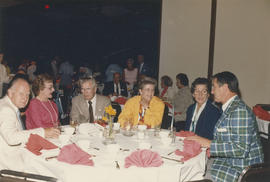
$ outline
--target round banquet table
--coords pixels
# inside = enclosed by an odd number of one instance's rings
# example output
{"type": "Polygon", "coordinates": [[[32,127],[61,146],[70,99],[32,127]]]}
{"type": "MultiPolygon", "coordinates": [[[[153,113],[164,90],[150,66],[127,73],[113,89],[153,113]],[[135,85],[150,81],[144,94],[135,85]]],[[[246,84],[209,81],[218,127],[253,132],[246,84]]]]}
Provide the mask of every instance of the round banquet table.
{"type": "MultiPolygon", "coordinates": [[[[163,143],[160,137],[154,130],[150,129],[145,132],[145,136],[143,139],[139,139],[137,134],[135,131],[133,136],[124,136],[122,130],[115,135],[116,144],[119,148],[118,152],[112,153],[109,149],[108,145],[103,144],[104,139],[102,133],[89,131],[87,134],[80,134],[78,133],[72,136],[68,143],[76,143],[77,145],[80,140],[89,140],[90,144],[88,148],[84,150],[95,157],[91,157],[95,165],[93,166],[73,165],[59,161],[55,158],[48,160],[41,156],[37,156],[29,151],[25,148],[21,148],[21,155],[25,164],[25,172],[29,172],[54,177],[63,182],[73,182],[77,181],[82,182],[106,182],[110,181],[121,182],[162,182],[167,181],[174,182],[178,182],[202,179],[205,171],[206,159],[206,153],[204,148],[201,153],[183,163],[177,161],[181,159],[181,156],[175,155],[173,151],[177,149],[183,150],[183,141],[177,136],[174,143],[163,143]],[[135,151],[147,146],[150,150],[158,153],[162,157],[170,158],[168,159],[162,158],[164,163],[159,167],[140,167],[132,166],[128,168],[125,168],[125,158],[135,151]],[[116,168],[116,161],[118,162],[120,169],[116,168]]],[[[50,140],[57,145],[62,146],[61,141],[54,139],[56,140],[50,140]]],[[[168,132],[170,131],[164,130],[162,132],[168,132]]]]}

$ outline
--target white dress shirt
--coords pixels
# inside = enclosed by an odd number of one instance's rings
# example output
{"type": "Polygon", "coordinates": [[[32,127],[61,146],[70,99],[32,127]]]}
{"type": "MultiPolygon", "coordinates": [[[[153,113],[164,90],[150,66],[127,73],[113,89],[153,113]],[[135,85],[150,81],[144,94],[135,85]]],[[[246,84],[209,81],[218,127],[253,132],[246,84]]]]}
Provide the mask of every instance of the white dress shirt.
{"type": "Polygon", "coordinates": [[[226,102],[226,103],[222,105],[222,107],[223,113],[226,109],[229,105],[230,105],[233,100],[237,95],[236,95],[232,97],[226,102]]]}
{"type": "Polygon", "coordinates": [[[190,132],[191,130],[192,132],[193,128],[192,128],[194,124],[194,131],[195,132],[198,119],[199,119],[201,113],[204,109],[206,105],[207,101],[206,99],[206,102],[202,104],[198,111],[197,112],[198,103],[196,103],[195,109],[193,113],[192,121],[190,127],[190,132]]]}

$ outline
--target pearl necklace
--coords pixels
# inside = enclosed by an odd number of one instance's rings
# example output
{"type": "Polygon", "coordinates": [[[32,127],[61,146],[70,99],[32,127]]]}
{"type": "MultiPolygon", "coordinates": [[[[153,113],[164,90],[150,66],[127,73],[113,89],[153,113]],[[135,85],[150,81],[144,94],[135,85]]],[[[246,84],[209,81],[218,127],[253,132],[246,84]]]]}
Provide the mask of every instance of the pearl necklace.
{"type": "Polygon", "coordinates": [[[50,100],[48,100],[53,111],[54,111],[55,116],[56,120],[55,118],[56,122],[55,120],[54,122],[53,115],[49,109],[40,99],[40,97],[38,97],[38,99],[41,103],[42,105],[48,112],[50,114],[51,120],[53,123],[53,125],[57,124],[57,119],[58,115],[56,111],[52,105],[50,100]]]}

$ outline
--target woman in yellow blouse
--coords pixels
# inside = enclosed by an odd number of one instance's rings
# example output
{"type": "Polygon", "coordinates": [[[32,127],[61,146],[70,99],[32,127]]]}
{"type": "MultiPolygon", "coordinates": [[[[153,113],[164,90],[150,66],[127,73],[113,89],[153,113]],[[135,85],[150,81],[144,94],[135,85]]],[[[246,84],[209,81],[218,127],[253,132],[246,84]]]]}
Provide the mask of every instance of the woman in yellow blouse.
{"type": "Polygon", "coordinates": [[[139,90],[140,96],[135,96],[129,99],[126,103],[123,110],[122,111],[118,118],[118,122],[120,123],[121,127],[124,127],[126,122],[130,122],[133,125],[147,125],[148,128],[153,128],[161,125],[164,109],[164,104],[162,100],[155,96],[154,95],[155,90],[156,82],[154,79],[150,78],[146,78],[140,82],[139,90]]]}

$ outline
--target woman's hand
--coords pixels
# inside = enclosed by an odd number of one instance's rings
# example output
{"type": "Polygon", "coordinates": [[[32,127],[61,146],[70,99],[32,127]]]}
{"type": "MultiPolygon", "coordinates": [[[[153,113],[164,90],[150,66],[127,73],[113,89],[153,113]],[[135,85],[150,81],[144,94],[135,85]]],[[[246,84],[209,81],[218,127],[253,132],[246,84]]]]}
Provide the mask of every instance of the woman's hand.
{"type": "Polygon", "coordinates": [[[60,134],[60,130],[56,128],[46,128],[44,129],[45,131],[45,138],[58,138],[60,134]]]}

